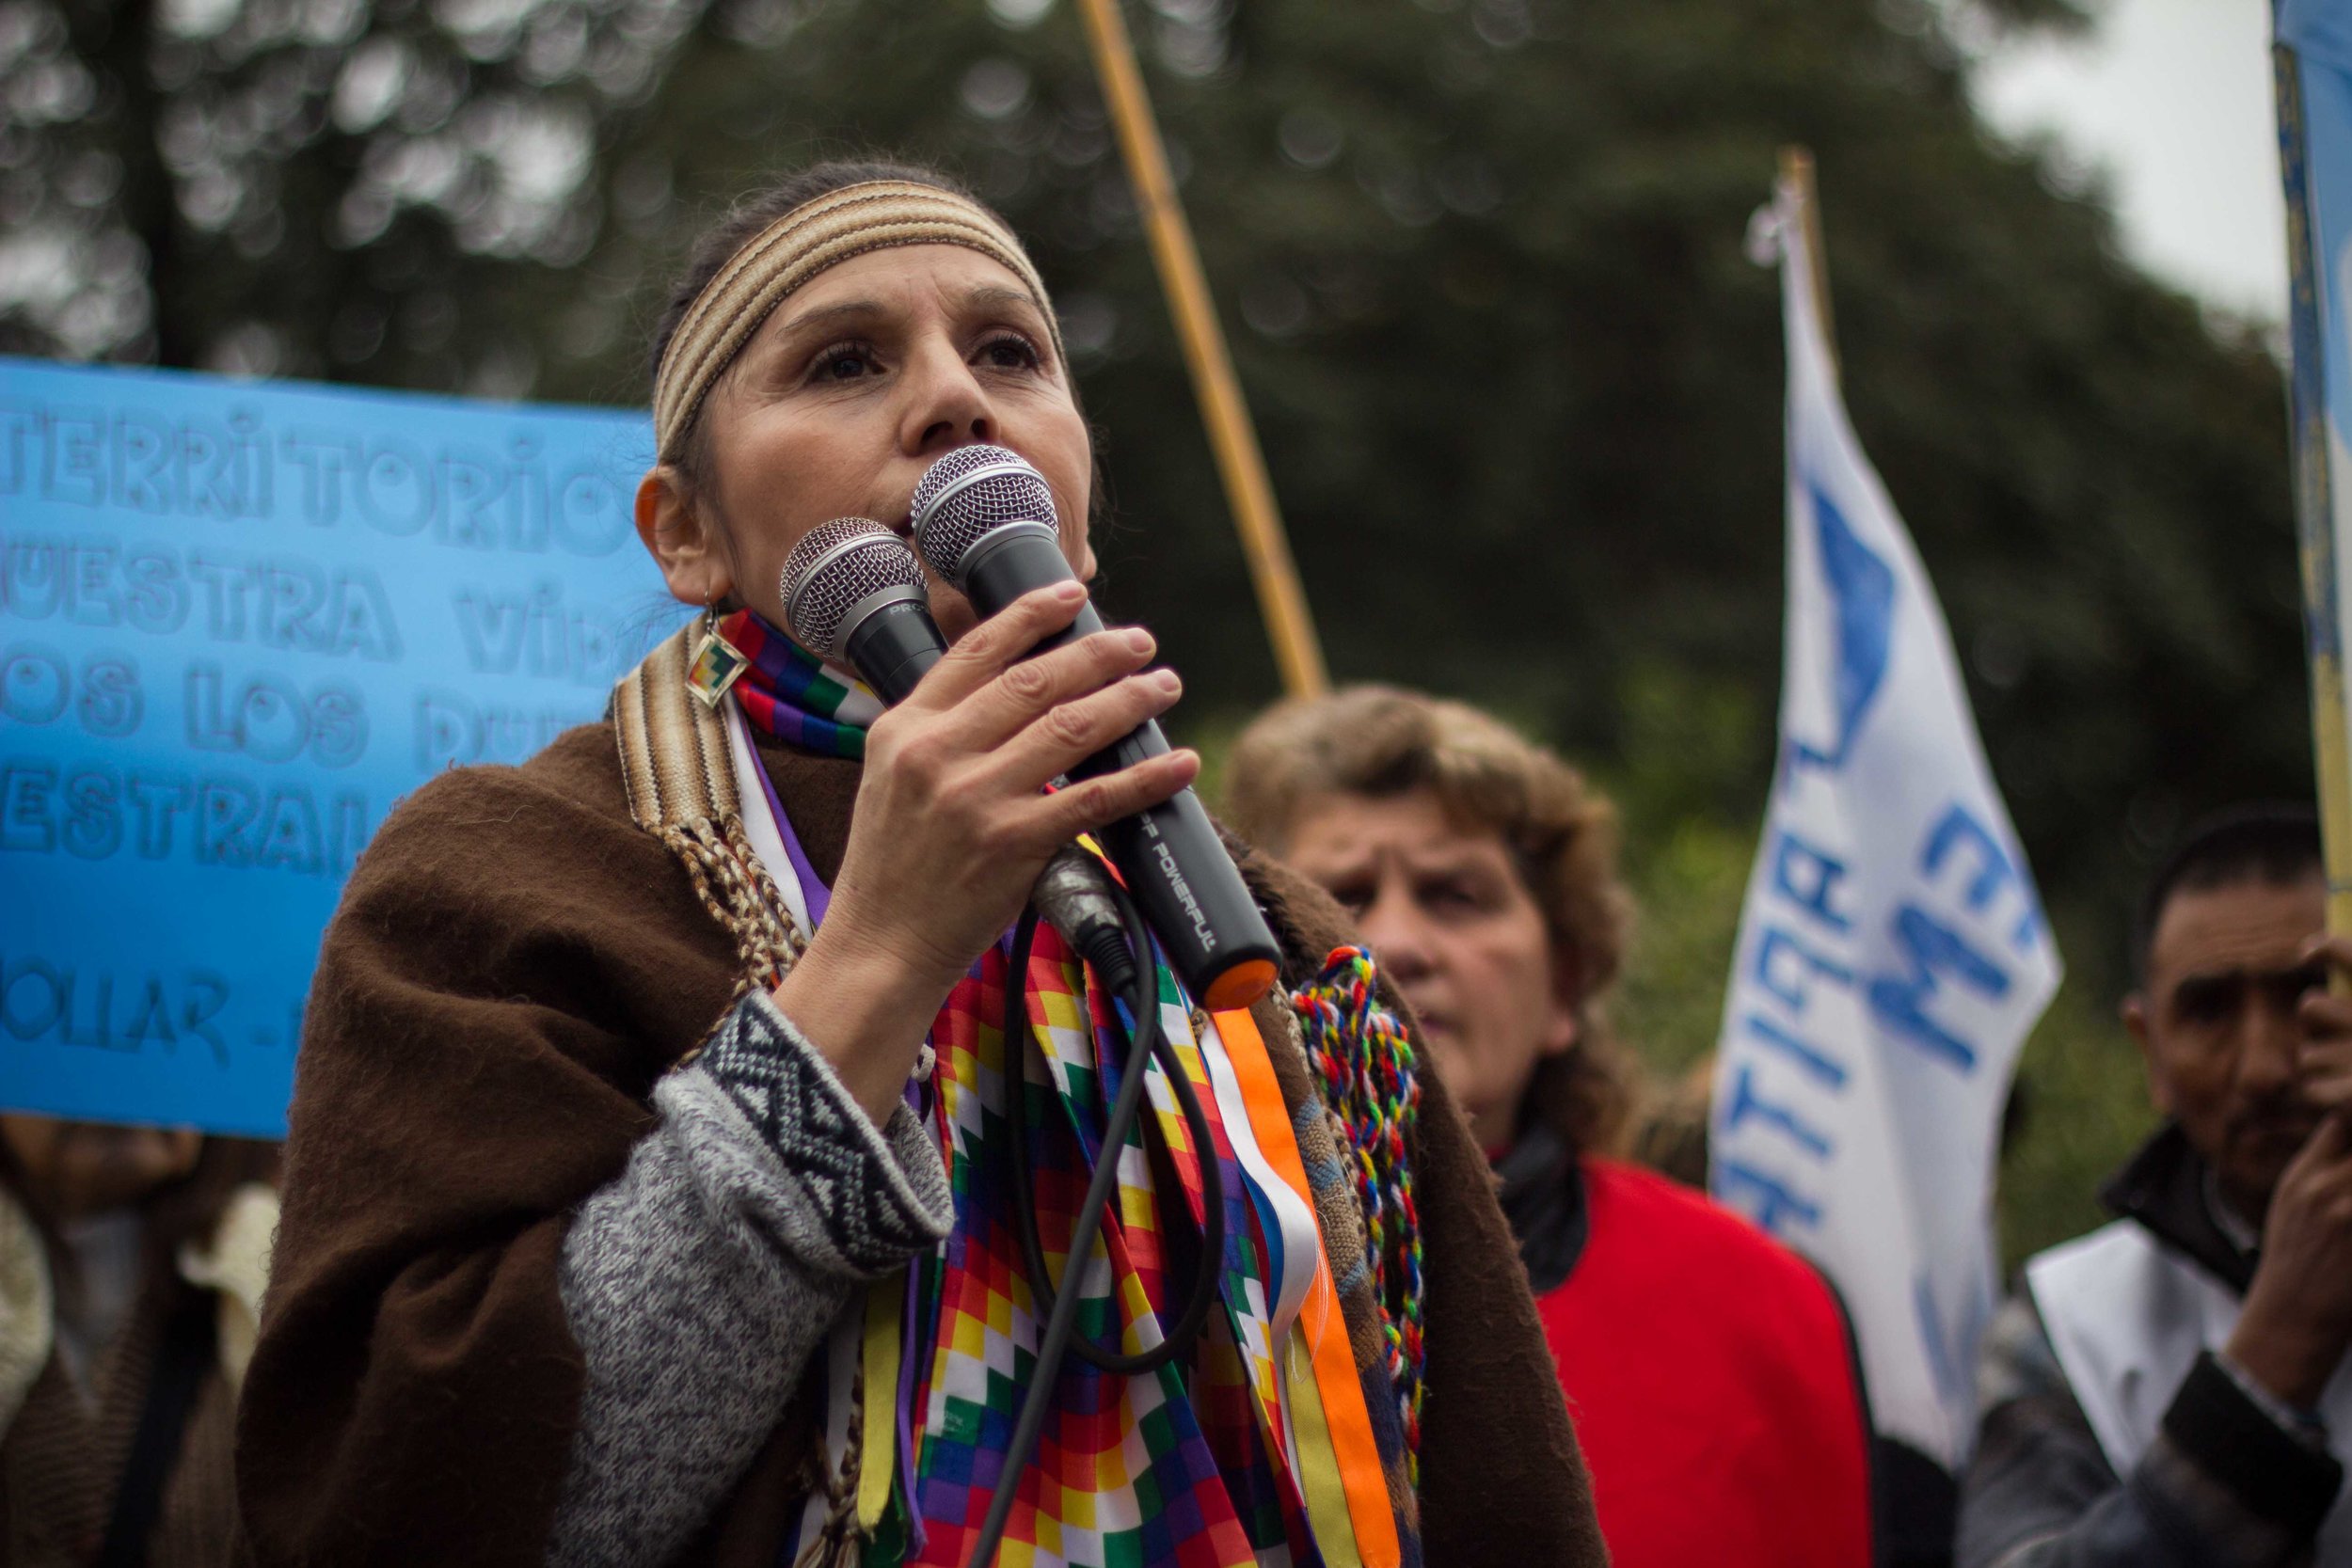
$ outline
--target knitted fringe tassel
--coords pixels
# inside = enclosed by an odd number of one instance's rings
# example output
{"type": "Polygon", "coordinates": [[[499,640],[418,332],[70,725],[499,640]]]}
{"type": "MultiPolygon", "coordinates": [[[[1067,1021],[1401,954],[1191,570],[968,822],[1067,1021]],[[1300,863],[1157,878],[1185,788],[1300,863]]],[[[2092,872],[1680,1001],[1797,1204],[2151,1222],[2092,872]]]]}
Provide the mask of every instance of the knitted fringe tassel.
{"type": "Polygon", "coordinates": [[[864,1373],[862,1367],[852,1380],[850,1393],[843,1455],[837,1467],[824,1463],[820,1437],[818,1467],[829,1472],[821,1481],[827,1513],[818,1532],[796,1560],[793,1568],[860,1568],[866,1538],[857,1522],[857,1500],[860,1481],[863,1437],[864,1373]]]}
{"type": "Polygon", "coordinates": [[[734,937],[739,962],[735,995],[738,1000],[756,987],[773,988],[796,960],[802,944],[783,914],[781,895],[750,845],[739,817],[731,815],[719,824],[703,817],[660,831],[661,840],[685,865],[696,895],[707,913],[734,937]]]}
{"type": "Polygon", "coordinates": [[[1423,1400],[1423,1292],[1422,1248],[1407,1148],[1416,1132],[1421,1093],[1412,1045],[1397,1017],[1378,1002],[1375,963],[1361,948],[1335,948],[1314,981],[1292,994],[1308,1055],[1332,1112],[1344,1130],[1367,1235],[1367,1257],[1382,1321],[1389,1377],[1397,1398],[1411,1478],[1417,1486],[1421,1415],[1423,1400]]]}

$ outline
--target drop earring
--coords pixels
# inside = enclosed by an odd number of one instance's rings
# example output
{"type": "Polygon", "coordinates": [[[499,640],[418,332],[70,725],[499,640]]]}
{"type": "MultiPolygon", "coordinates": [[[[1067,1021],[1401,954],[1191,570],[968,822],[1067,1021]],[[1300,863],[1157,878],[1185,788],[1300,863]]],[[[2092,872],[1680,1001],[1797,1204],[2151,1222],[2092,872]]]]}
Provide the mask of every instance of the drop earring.
{"type": "Polygon", "coordinates": [[[715,588],[705,595],[705,631],[697,645],[685,680],[691,691],[707,706],[715,711],[729,688],[750,662],[743,654],[722,635],[714,606],[719,594],[715,588]]]}
{"type": "Polygon", "coordinates": [[[710,622],[696,647],[685,680],[691,691],[714,711],[730,687],[750,662],[721,632],[715,619],[710,622]]]}

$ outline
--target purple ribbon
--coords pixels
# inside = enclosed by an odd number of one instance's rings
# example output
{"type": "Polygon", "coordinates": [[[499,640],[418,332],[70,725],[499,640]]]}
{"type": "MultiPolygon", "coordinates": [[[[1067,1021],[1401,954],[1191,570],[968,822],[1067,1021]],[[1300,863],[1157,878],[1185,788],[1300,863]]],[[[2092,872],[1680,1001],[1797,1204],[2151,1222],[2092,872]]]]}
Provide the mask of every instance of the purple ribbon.
{"type": "Polygon", "coordinates": [[[829,908],[830,890],[815,871],[782,805],[765,768],[754,752],[755,770],[757,774],[773,820],[806,902],[812,929],[822,922],[829,908]]]}

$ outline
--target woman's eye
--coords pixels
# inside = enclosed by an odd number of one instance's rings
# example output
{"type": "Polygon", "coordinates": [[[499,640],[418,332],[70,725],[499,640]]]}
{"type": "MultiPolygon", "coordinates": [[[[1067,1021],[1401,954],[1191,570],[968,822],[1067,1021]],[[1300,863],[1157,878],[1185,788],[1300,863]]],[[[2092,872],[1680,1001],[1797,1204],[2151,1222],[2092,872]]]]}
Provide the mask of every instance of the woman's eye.
{"type": "Polygon", "coordinates": [[[1486,901],[1472,890],[1457,883],[1440,883],[1422,889],[1420,898],[1425,908],[1437,912],[1460,916],[1471,915],[1485,911],[1486,901]]]}
{"type": "Polygon", "coordinates": [[[871,349],[863,344],[840,344],[822,351],[813,371],[813,379],[820,381],[849,381],[870,373],[876,369],[871,349]]]}
{"type": "Polygon", "coordinates": [[[978,356],[985,363],[998,369],[1034,369],[1041,363],[1041,357],[1034,344],[1026,339],[1016,334],[1006,334],[988,341],[982,345],[978,356]]]}

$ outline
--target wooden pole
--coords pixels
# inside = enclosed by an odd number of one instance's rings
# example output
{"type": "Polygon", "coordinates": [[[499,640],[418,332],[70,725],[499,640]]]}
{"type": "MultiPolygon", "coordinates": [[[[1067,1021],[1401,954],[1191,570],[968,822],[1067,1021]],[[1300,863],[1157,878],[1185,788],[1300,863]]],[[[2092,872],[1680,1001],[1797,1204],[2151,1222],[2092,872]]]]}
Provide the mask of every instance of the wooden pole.
{"type": "Polygon", "coordinates": [[[1794,144],[1782,147],[1778,155],[1779,180],[1794,193],[1798,220],[1801,224],[1808,261],[1809,282],[1834,374],[1841,371],[1829,288],[1814,159],[1808,149],[1794,144]]]}
{"type": "Polygon", "coordinates": [[[1317,696],[1328,691],[1328,677],[1265,467],[1158,133],[1118,0],[1078,0],[1092,56],[1197,396],[1214,455],[1237,528],[1287,693],[1317,696]]]}
{"type": "MultiPolygon", "coordinates": [[[[2287,46],[2276,45],[2273,52],[2290,267],[2289,324],[2293,356],[2290,384],[2291,455],[2304,603],[2315,768],[2327,888],[2327,929],[2333,935],[2352,934],[2352,739],[2347,733],[2347,697],[2343,661],[2344,624],[2339,588],[2332,485],[2343,477],[2330,474],[2325,354],[2324,283],[2315,271],[2314,233],[2298,61],[2287,46]]],[[[2352,975],[2338,968],[2331,973],[2331,990],[2352,995],[2352,975]]]]}

